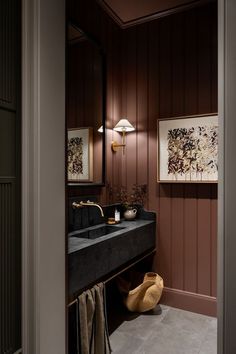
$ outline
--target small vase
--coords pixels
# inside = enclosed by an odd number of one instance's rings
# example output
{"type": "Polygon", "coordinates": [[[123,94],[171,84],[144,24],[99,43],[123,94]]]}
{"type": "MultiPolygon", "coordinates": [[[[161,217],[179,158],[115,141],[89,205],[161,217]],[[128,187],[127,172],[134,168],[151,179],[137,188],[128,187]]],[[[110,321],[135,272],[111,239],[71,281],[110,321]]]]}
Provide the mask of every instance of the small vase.
{"type": "Polygon", "coordinates": [[[131,208],[133,209],[128,209],[124,212],[124,216],[125,220],[134,220],[136,216],[137,212],[137,209],[135,208],[131,208]]]}

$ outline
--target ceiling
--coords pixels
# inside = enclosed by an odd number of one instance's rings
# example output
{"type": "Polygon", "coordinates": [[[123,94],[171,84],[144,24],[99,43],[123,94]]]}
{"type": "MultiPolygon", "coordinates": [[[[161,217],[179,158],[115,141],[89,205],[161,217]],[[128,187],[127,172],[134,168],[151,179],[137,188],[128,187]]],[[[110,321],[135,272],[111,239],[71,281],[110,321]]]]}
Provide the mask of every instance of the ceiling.
{"type": "Polygon", "coordinates": [[[184,7],[195,6],[202,3],[207,1],[199,0],[97,0],[100,4],[111,17],[123,28],[131,26],[140,23],[148,21],[161,16],[166,13],[170,13],[179,9],[179,7],[184,7]]]}

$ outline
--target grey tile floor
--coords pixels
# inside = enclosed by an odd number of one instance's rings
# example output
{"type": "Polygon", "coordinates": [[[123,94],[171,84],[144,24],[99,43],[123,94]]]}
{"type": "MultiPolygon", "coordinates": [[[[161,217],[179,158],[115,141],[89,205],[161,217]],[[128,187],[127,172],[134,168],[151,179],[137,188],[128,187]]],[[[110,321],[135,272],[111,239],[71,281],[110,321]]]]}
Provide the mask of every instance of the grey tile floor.
{"type": "Polygon", "coordinates": [[[125,321],[112,333],[110,337],[113,354],[217,354],[217,320],[214,318],[169,307],[162,305],[158,305],[154,311],[134,316],[125,321]]]}

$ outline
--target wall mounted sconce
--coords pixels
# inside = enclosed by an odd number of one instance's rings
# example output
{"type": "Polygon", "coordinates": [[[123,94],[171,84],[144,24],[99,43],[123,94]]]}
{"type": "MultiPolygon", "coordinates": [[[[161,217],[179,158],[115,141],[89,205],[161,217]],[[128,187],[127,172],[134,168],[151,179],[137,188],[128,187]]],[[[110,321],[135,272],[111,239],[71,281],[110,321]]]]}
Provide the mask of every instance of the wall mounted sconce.
{"type": "Polygon", "coordinates": [[[124,152],[124,147],[126,146],[125,137],[126,133],[129,132],[134,131],[135,129],[130,122],[126,119],[121,119],[116,125],[113,129],[114,131],[121,132],[122,134],[122,144],[118,144],[116,141],[112,141],[111,146],[112,149],[115,153],[121,146],[123,149],[123,154],[124,152]]]}
{"type": "Polygon", "coordinates": [[[98,130],[99,133],[103,133],[103,125],[101,126],[100,127],[98,130]]]}

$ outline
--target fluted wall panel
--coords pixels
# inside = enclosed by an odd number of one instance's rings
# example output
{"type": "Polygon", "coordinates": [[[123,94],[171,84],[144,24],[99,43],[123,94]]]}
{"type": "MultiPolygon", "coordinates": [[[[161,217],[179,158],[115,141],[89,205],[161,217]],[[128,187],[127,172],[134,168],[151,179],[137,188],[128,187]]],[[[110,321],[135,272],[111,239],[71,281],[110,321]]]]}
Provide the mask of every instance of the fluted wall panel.
{"type": "Polygon", "coordinates": [[[15,205],[14,201],[15,197],[15,178],[7,179],[0,178],[0,301],[1,315],[0,338],[0,353],[9,354],[14,353],[19,346],[17,347],[16,343],[19,343],[20,337],[20,328],[16,321],[20,321],[20,314],[21,310],[19,306],[19,300],[21,300],[19,271],[20,271],[19,257],[18,253],[20,248],[20,242],[16,238],[16,224],[15,205]]]}
{"type": "Polygon", "coordinates": [[[21,48],[21,1],[17,0],[2,0],[0,3],[0,314],[0,354],[12,354],[21,348],[21,220],[21,201],[20,199],[21,191],[21,97],[20,92],[21,48]]]}
{"type": "Polygon", "coordinates": [[[1,76],[0,85],[0,105],[9,109],[16,109],[16,94],[17,76],[16,63],[17,59],[19,60],[16,55],[18,46],[19,46],[19,41],[17,41],[17,31],[18,31],[16,18],[18,9],[18,5],[15,0],[2,0],[0,3],[0,48],[2,49],[0,52],[0,78],[1,76]]]}

